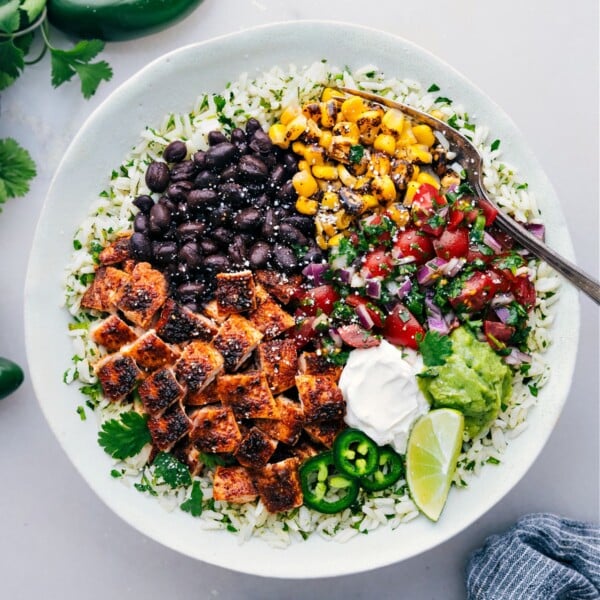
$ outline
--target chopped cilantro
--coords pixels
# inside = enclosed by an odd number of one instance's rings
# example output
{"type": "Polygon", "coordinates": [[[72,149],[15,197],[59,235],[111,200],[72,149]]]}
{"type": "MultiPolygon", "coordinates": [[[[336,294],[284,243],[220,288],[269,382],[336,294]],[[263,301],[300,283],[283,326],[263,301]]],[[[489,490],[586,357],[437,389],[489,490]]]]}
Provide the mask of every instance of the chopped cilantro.
{"type": "Polygon", "coordinates": [[[120,478],[123,476],[123,472],[116,469],[112,469],[110,473],[111,477],[116,478],[120,478]]]}
{"type": "Polygon", "coordinates": [[[214,97],[213,98],[217,112],[222,112],[223,108],[225,107],[226,101],[222,96],[216,94],[212,96],[214,97]]]}
{"type": "Polygon", "coordinates": [[[356,163],[354,164],[360,163],[363,157],[364,153],[364,147],[361,145],[353,145],[350,149],[349,155],[349,159],[351,163],[356,163]]]}
{"type": "Polygon", "coordinates": [[[101,385],[98,381],[96,383],[83,386],[79,388],[79,392],[89,397],[94,404],[98,402],[102,394],[102,390],[101,385]]]}
{"type": "Polygon", "coordinates": [[[197,517],[201,515],[203,510],[203,494],[198,481],[193,481],[191,493],[188,499],[183,502],[180,506],[182,511],[189,512],[192,516],[197,517]]]}
{"type": "Polygon", "coordinates": [[[207,467],[212,468],[219,466],[227,466],[232,465],[234,461],[229,458],[216,454],[200,453],[199,461],[207,467]]]}
{"type": "Polygon", "coordinates": [[[167,452],[159,452],[153,463],[154,467],[154,478],[161,480],[172,488],[176,488],[182,486],[189,486],[192,482],[190,473],[188,468],[171,454],[167,452]]]}
{"type": "Polygon", "coordinates": [[[536,384],[530,384],[528,387],[532,396],[537,397],[538,395],[539,390],[536,384]]]}
{"type": "Polygon", "coordinates": [[[75,250],[79,250],[83,247],[81,242],[79,240],[75,239],[74,241],[73,239],[73,247],[75,250]]]}
{"type": "Polygon", "coordinates": [[[427,90],[427,92],[432,93],[430,92],[435,92],[440,90],[440,88],[437,84],[433,83],[427,90]]]}
{"type": "Polygon", "coordinates": [[[330,353],[326,355],[326,359],[331,363],[337,366],[344,366],[348,359],[349,355],[349,351],[341,351],[334,353],[330,353]]]}
{"type": "Polygon", "coordinates": [[[445,104],[450,105],[452,104],[452,100],[446,97],[440,96],[441,97],[437,97],[434,102],[440,104],[445,104]]]}
{"type": "Polygon", "coordinates": [[[493,151],[497,150],[500,146],[501,142],[497,139],[493,141],[491,145],[491,151],[493,151]]]}
{"type": "Polygon", "coordinates": [[[151,437],[147,425],[147,417],[133,411],[122,413],[119,419],[112,419],[104,422],[98,436],[98,444],[109,454],[113,457],[121,460],[138,454],[146,444],[151,442],[151,437]]]}
{"type": "Polygon", "coordinates": [[[428,367],[445,365],[447,359],[452,353],[452,343],[448,336],[443,336],[435,331],[428,331],[425,335],[422,340],[417,340],[420,351],[423,357],[424,365],[428,367]]]}
{"type": "Polygon", "coordinates": [[[86,419],[86,415],[85,410],[83,406],[78,406],[76,410],[79,416],[81,421],[85,421],[86,419]]]}

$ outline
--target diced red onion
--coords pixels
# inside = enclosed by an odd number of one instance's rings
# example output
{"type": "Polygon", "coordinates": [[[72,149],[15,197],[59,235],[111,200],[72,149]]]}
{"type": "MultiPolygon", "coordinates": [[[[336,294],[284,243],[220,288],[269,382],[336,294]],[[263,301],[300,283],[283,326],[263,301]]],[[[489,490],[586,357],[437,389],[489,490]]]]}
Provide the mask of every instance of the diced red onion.
{"type": "Polygon", "coordinates": [[[343,345],[343,341],[337,330],[338,329],[332,328],[329,331],[329,335],[337,348],[341,348],[343,345]]]}
{"type": "Polygon", "coordinates": [[[434,302],[430,295],[427,295],[425,299],[425,304],[427,311],[428,316],[432,317],[436,319],[442,319],[443,317],[441,309],[434,302]]]}
{"type": "Polygon", "coordinates": [[[393,246],[391,250],[391,255],[393,259],[397,260],[403,258],[403,254],[401,250],[397,245],[393,246]]]}
{"type": "Polygon", "coordinates": [[[495,308],[495,312],[498,317],[503,324],[506,324],[508,320],[510,317],[510,312],[507,307],[501,306],[497,308],[495,308]]]}
{"type": "Polygon", "coordinates": [[[444,319],[431,316],[427,318],[428,327],[430,331],[434,331],[443,335],[449,334],[449,329],[448,325],[444,319]]]}
{"type": "Polygon", "coordinates": [[[396,262],[396,265],[401,265],[413,263],[415,261],[415,257],[411,256],[406,256],[408,257],[403,257],[399,258],[396,262]]]}
{"type": "Polygon", "coordinates": [[[354,309],[357,315],[361,324],[365,329],[369,330],[373,328],[374,322],[369,313],[365,305],[360,304],[354,309]]]}
{"type": "Polygon", "coordinates": [[[396,294],[399,290],[400,286],[398,282],[391,280],[393,281],[388,281],[385,286],[388,293],[392,295],[396,294]]]}
{"type": "Polygon", "coordinates": [[[315,286],[323,285],[324,281],[324,275],[328,269],[328,265],[324,263],[311,263],[303,269],[302,274],[306,277],[312,280],[315,286]]]}
{"type": "Polygon", "coordinates": [[[399,299],[403,299],[406,295],[408,295],[412,288],[412,282],[408,277],[400,286],[397,292],[397,296],[399,299]]]}
{"type": "Polygon", "coordinates": [[[543,224],[539,224],[531,223],[526,226],[530,233],[544,242],[545,236],[545,227],[543,224]]]}
{"type": "Polygon", "coordinates": [[[445,266],[448,263],[444,259],[437,257],[424,264],[417,272],[417,280],[419,284],[426,286],[432,284],[439,276],[441,268],[445,266]]]}
{"type": "Polygon", "coordinates": [[[444,274],[450,277],[456,276],[460,271],[466,262],[466,259],[462,258],[452,257],[445,266],[441,269],[444,274]]]}
{"type": "Polygon", "coordinates": [[[492,299],[490,304],[494,308],[505,306],[511,303],[515,298],[513,294],[509,293],[497,293],[492,299]]]}
{"type": "Polygon", "coordinates": [[[516,348],[512,348],[510,353],[504,357],[504,362],[510,365],[517,366],[523,363],[530,363],[532,359],[530,355],[520,351],[516,348]]]}
{"type": "Polygon", "coordinates": [[[486,231],[484,231],[483,238],[483,243],[493,250],[495,254],[500,254],[502,251],[502,247],[500,243],[492,236],[486,231]]]}
{"type": "Polygon", "coordinates": [[[343,283],[349,284],[355,272],[353,268],[344,268],[340,270],[339,275],[340,278],[343,283]]]}
{"type": "Polygon", "coordinates": [[[328,314],[323,313],[322,314],[314,318],[312,324],[312,328],[313,330],[317,330],[319,326],[323,325],[327,325],[329,323],[329,319],[327,315],[328,314]]]}
{"type": "Polygon", "coordinates": [[[366,295],[372,298],[377,299],[381,298],[381,284],[380,280],[375,279],[371,279],[366,282],[366,295]]]}

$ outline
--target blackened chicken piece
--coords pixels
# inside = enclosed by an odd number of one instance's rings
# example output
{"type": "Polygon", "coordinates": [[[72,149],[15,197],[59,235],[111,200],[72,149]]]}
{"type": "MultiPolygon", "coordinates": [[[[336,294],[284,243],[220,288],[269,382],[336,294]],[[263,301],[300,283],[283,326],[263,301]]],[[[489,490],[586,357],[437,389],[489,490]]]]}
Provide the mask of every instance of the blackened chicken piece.
{"type": "Polygon", "coordinates": [[[303,408],[305,421],[307,423],[318,421],[326,421],[335,420],[343,417],[345,410],[345,403],[341,391],[332,378],[325,376],[299,375],[296,378],[296,385],[298,390],[299,398],[303,408]]]}
{"type": "Polygon", "coordinates": [[[223,358],[219,352],[211,345],[205,342],[193,341],[184,348],[179,359],[174,366],[176,375],[180,383],[186,386],[190,393],[196,393],[208,386],[222,369],[224,363],[223,358]]]}
{"type": "Polygon", "coordinates": [[[209,453],[232,453],[236,451],[242,439],[242,435],[237,424],[233,411],[228,406],[206,406],[191,413],[192,427],[190,438],[201,451],[209,453]]]}
{"type": "Polygon", "coordinates": [[[263,336],[261,332],[257,329],[246,319],[240,315],[232,314],[221,326],[213,342],[216,349],[222,354],[225,366],[225,370],[229,372],[237,370],[247,359],[260,342],[263,336]]]}
{"type": "Polygon", "coordinates": [[[156,417],[151,417],[148,421],[148,426],[154,447],[161,451],[170,451],[176,443],[186,435],[190,433],[192,426],[190,420],[184,411],[180,403],[179,401],[160,416],[156,417]]]}
{"type": "Polygon", "coordinates": [[[218,394],[224,404],[230,406],[238,419],[261,418],[270,419],[278,417],[276,404],[270,390],[264,373],[258,372],[249,372],[241,374],[220,376],[217,381],[218,394]]]}
{"type": "Polygon", "coordinates": [[[217,284],[215,293],[219,313],[225,315],[250,311],[256,308],[255,284],[251,271],[247,270],[233,273],[218,273],[216,276],[217,284]]]}
{"type": "Polygon", "coordinates": [[[106,312],[114,310],[116,305],[120,298],[123,289],[131,277],[125,272],[110,266],[107,267],[100,267],[96,270],[94,280],[83,296],[81,302],[81,306],[85,308],[106,312]]]}
{"type": "Polygon", "coordinates": [[[121,263],[131,258],[129,250],[130,244],[130,238],[131,234],[127,234],[119,237],[113,242],[102,250],[99,254],[98,259],[101,265],[112,265],[121,263]]]}
{"type": "Polygon", "coordinates": [[[171,368],[162,368],[149,375],[140,385],[138,389],[139,394],[144,407],[147,413],[152,416],[159,416],[171,405],[182,400],[184,396],[185,392],[184,388],[178,383],[171,368]]]}
{"type": "Polygon", "coordinates": [[[294,317],[281,308],[273,299],[267,298],[259,304],[257,308],[249,316],[250,322],[263,334],[265,339],[269,340],[274,338],[296,325],[294,317]]]}
{"type": "Polygon", "coordinates": [[[213,498],[218,501],[223,501],[233,503],[242,503],[253,502],[258,497],[258,493],[247,469],[241,466],[218,466],[215,471],[213,483],[213,498]]]}
{"type": "Polygon", "coordinates": [[[156,326],[156,332],[163,340],[169,343],[180,343],[196,339],[204,341],[209,341],[216,335],[218,328],[212,320],[181,305],[169,298],[167,299],[162,307],[156,326]]]}
{"type": "Polygon", "coordinates": [[[255,272],[255,280],[259,283],[273,296],[283,304],[288,304],[297,294],[300,288],[302,281],[302,275],[286,275],[275,271],[265,270],[255,272]]]}
{"type": "Polygon", "coordinates": [[[305,425],[304,428],[309,437],[315,442],[319,443],[328,448],[331,448],[336,437],[341,431],[347,427],[343,419],[335,419],[337,420],[315,422],[305,425]]]}
{"type": "Polygon", "coordinates": [[[98,344],[103,346],[110,352],[114,352],[120,349],[124,345],[132,342],[136,340],[137,336],[131,327],[116,315],[111,315],[90,329],[90,335],[92,340],[98,344]]]}
{"type": "Polygon", "coordinates": [[[265,466],[276,450],[278,442],[256,427],[252,427],[243,438],[234,455],[238,462],[243,466],[250,468],[256,468],[265,466]]]}
{"type": "Polygon", "coordinates": [[[126,398],[129,393],[133,390],[138,380],[142,375],[134,360],[117,353],[110,355],[98,363],[95,369],[96,374],[103,390],[104,396],[113,402],[119,402],[126,398]]]}
{"type": "Polygon", "coordinates": [[[214,379],[209,385],[199,391],[193,392],[189,392],[186,396],[184,402],[187,406],[202,406],[210,404],[215,404],[220,402],[216,382],[214,379]]]}
{"type": "Polygon", "coordinates": [[[171,347],[159,338],[153,330],[149,330],[132,343],[121,348],[121,352],[124,356],[128,356],[135,360],[138,366],[143,369],[152,370],[174,362],[179,357],[179,351],[171,347]]]}
{"type": "Polygon", "coordinates": [[[136,263],[130,278],[125,284],[122,292],[117,303],[117,308],[122,311],[126,318],[133,323],[147,329],[154,316],[167,299],[168,286],[164,275],[159,271],[152,268],[149,263],[136,263]]]}
{"type": "Polygon", "coordinates": [[[200,451],[195,444],[191,443],[188,438],[184,438],[176,444],[172,450],[172,454],[181,462],[187,466],[192,477],[198,476],[201,472],[204,466],[200,451]]]}
{"type": "Polygon", "coordinates": [[[298,364],[300,373],[308,375],[317,375],[330,376],[334,381],[338,382],[344,367],[334,365],[333,363],[327,360],[325,355],[315,352],[303,352],[299,358],[298,364]]]}
{"type": "Polygon", "coordinates": [[[216,323],[221,324],[226,320],[227,316],[220,313],[218,309],[218,305],[216,300],[212,300],[203,306],[203,311],[206,316],[216,323]]]}
{"type": "Polygon", "coordinates": [[[272,340],[259,344],[258,349],[258,359],[261,371],[265,373],[269,386],[273,394],[279,394],[291,388],[295,385],[295,376],[297,372],[298,361],[297,356],[297,350],[293,341],[289,339],[281,339],[279,340],[272,340]]]}
{"type": "Polygon", "coordinates": [[[268,464],[264,468],[251,470],[251,475],[260,497],[269,513],[284,512],[302,506],[303,498],[298,471],[299,463],[298,459],[294,457],[276,463],[268,464]]]}
{"type": "Polygon", "coordinates": [[[280,395],[276,400],[278,419],[255,419],[255,425],[271,437],[281,442],[289,445],[293,445],[297,443],[300,437],[304,423],[304,414],[301,404],[293,401],[280,395]]]}

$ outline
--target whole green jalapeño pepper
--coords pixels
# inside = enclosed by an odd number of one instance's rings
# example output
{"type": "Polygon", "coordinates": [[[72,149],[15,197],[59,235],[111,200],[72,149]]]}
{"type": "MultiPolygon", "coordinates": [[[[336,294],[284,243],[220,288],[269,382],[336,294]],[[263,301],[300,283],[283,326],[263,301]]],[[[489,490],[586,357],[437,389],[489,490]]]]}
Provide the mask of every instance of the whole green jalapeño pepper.
{"type": "Polygon", "coordinates": [[[0,399],[1,399],[7,396],[17,389],[23,381],[24,375],[22,370],[16,363],[4,358],[0,358],[0,399]]]}
{"type": "Polygon", "coordinates": [[[340,472],[336,469],[332,452],[328,451],[312,457],[302,464],[299,470],[300,480],[304,498],[304,504],[310,508],[326,514],[333,514],[348,508],[357,498],[359,490],[358,480],[340,472]]]}
{"type": "Polygon", "coordinates": [[[337,435],[333,445],[333,453],[335,464],[340,471],[352,477],[360,477],[369,475],[374,472],[377,467],[379,454],[379,450],[377,444],[363,432],[357,429],[351,428],[344,430],[337,435]]]}
{"type": "Polygon", "coordinates": [[[203,0],[49,0],[47,5],[49,22],[65,33],[70,33],[83,38],[97,38],[108,41],[128,40],[146,35],[164,28],[189,15],[203,0]]]}

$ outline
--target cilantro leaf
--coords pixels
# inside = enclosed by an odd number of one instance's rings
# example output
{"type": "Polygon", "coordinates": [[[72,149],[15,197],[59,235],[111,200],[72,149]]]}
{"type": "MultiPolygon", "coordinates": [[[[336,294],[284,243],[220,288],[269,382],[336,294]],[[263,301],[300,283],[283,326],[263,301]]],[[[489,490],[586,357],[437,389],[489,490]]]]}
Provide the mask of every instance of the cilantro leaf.
{"type": "Polygon", "coordinates": [[[13,138],[7,138],[0,141],[0,204],[4,202],[9,198],[22,196],[29,191],[29,182],[36,174],[35,164],[27,150],[23,149],[13,138]]]}
{"type": "Polygon", "coordinates": [[[198,481],[194,481],[192,487],[191,493],[189,498],[180,505],[181,510],[188,512],[195,517],[201,516],[203,509],[202,500],[203,502],[203,494],[198,481]]]}
{"type": "Polygon", "coordinates": [[[216,94],[212,96],[214,97],[213,98],[217,112],[222,112],[223,108],[225,107],[226,101],[222,96],[216,94]]]}
{"type": "Polygon", "coordinates": [[[213,468],[217,466],[229,466],[233,464],[234,460],[228,457],[223,456],[216,454],[202,453],[201,451],[199,459],[205,466],[209,468],[213,468]]]}
{"type": "Polygon", "coordinates": [[[153,463],[154,467],[154,479],[161,479],[172,488],[176,488],[182,486],[189,486],[192,482],[190,473],[188,468],[171,454],[167,452],[159,452],[153,463]]]}
{"type": "Polygon", "coordinates": [[[112,68],[104,61],[93,63],[89,62],[104,48],[104,43],[99,40],[79,41],[71,50],[63,50],[50,47],[51,59],[51,78],[52,84],[55,88],[72,79],[75,74],[79,76],[81,83],[81,90],[84,97],[89,98],[95,93],[102,80],[109,81],[112,76],[112,68]]]}
{"type": "Polygon", "coordinates": [[[493,151],[497,150],[500,146],[501,143],[499,139],[497,139],[493,141],[491,145],[491,151],[493,151]]]}
{"type": "MultiPolygon", "coordinates": [[[[13,39],[8,39],[8,40],[0,42],[0,71],[4,77],[10,79],[10,83],[19,76],[25,65],[24,62],[24,52],[18,47],[14,43],[13,39]]],[[[1,87],[7,87],[5,84],[1,87]]]]}
{"type": "Polygon", "coordinates": [[[357,164],[362,160],[364,153],[365,148],[360,144],[351,146],[349,153],[349,158],[350,162],[357,164]]]}
{"type": "Polygon", "coordinates": [[[423,357],[424,365],[428,367],[445,365],[447,359],[452,353],[452,342],[447,336],[443,336],[435,331],[428,331],[422,339],[418,342],[419,350],[423,357]]]}
{"type": "Polygon", "coordinates": [[[147,417],[133,411],[121,413],[120,419],[112,419],[105,422],[102,426],[98,436],[98,443],[104,450],[114,458],[122,460],[122,459],[136,455],[147,443],[151,442],[151,436],[147,424],[147,417]]]}
{"type": "Polygon", "coordinates": [[[427,90],[427,92],[431,93],[432,92],[439,91],[440,89],[440,88],[437,84],[433,83],[427,90]]]}

